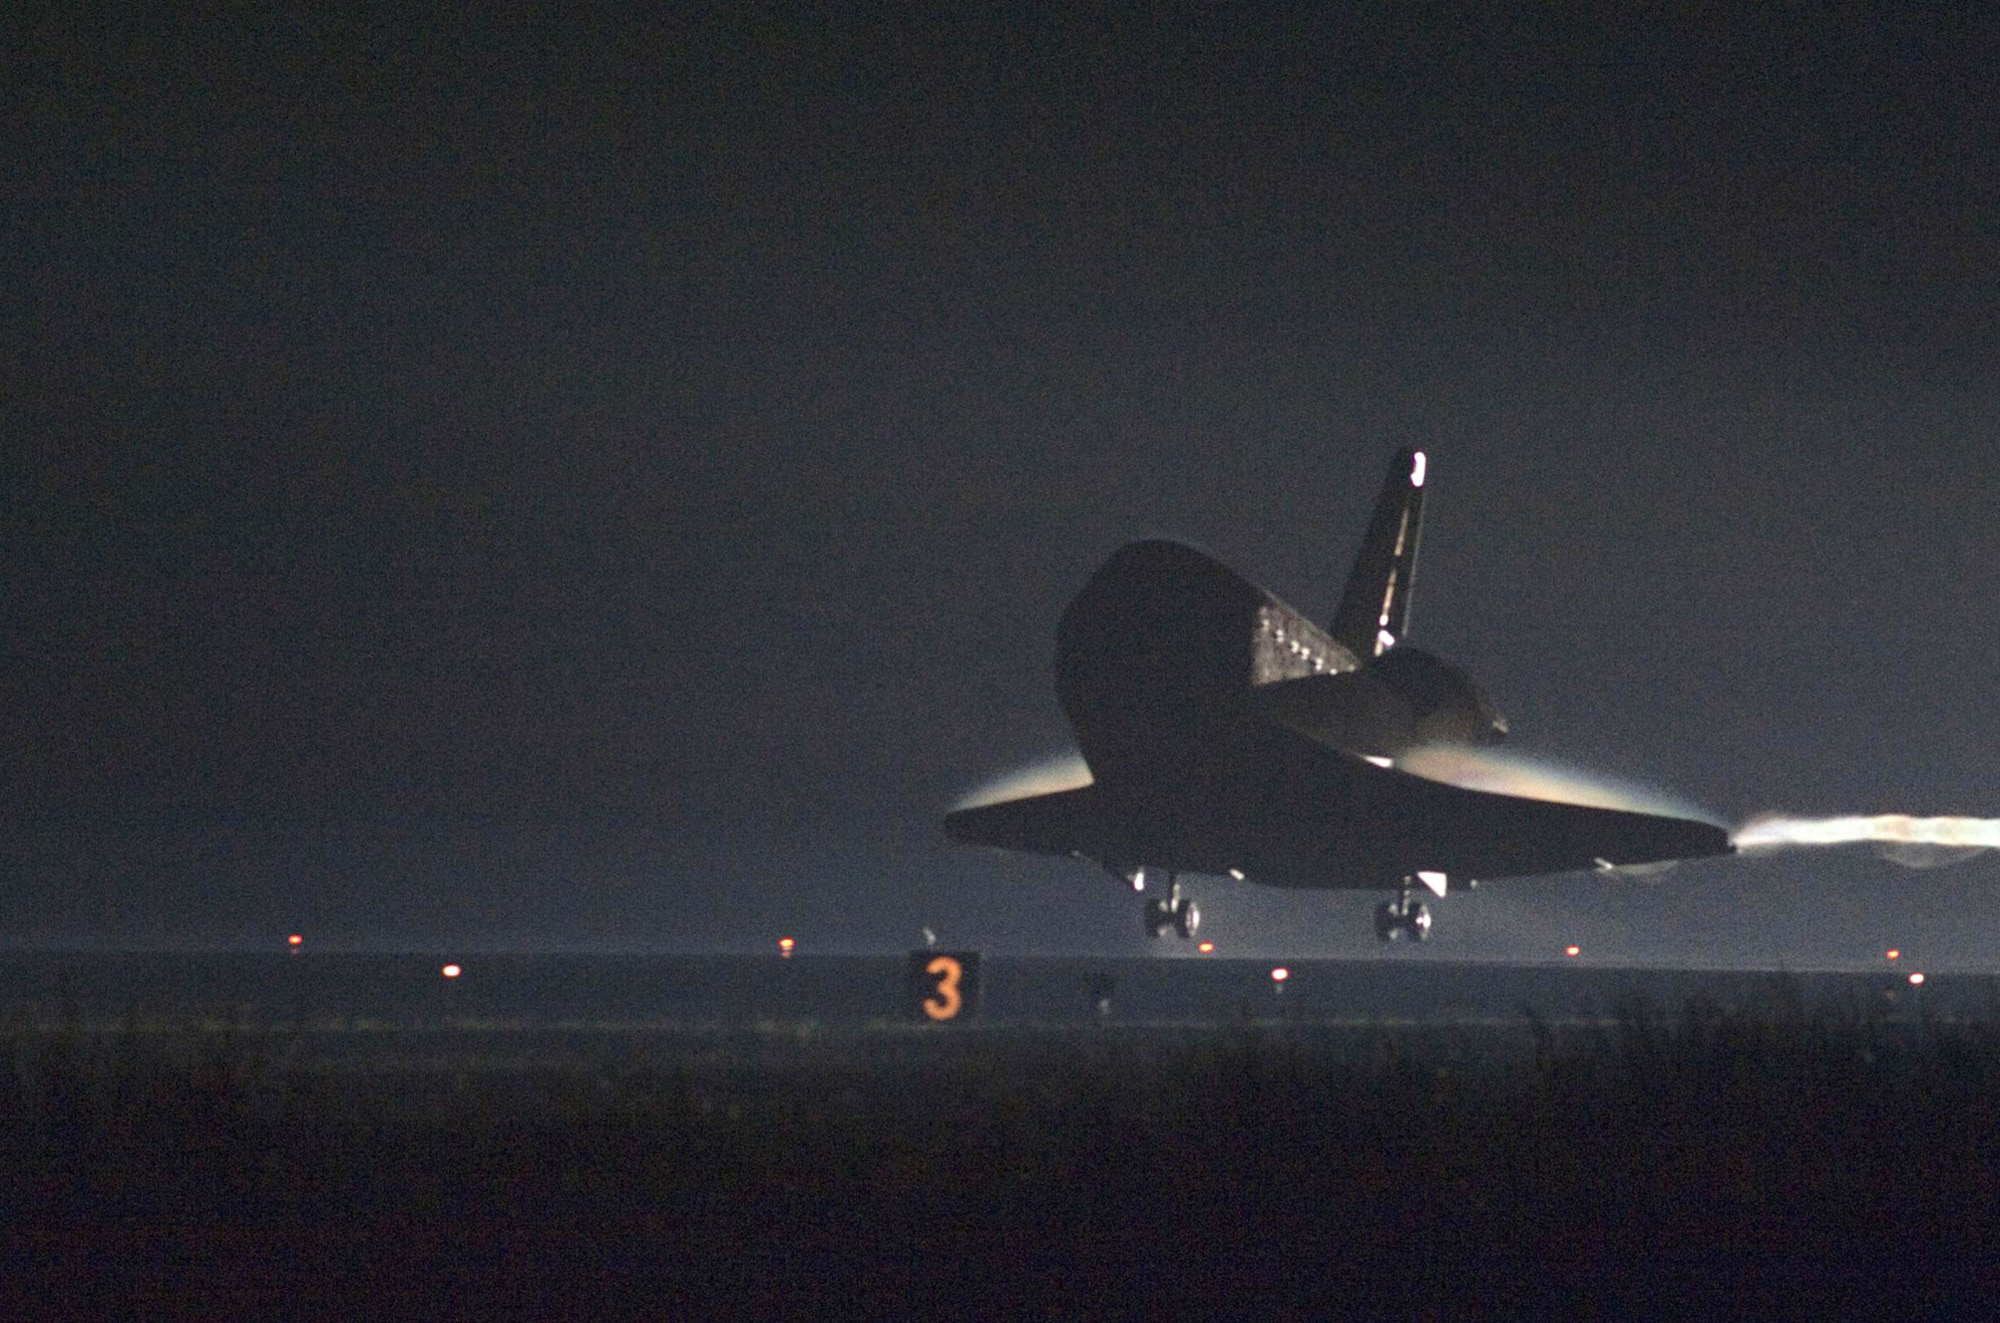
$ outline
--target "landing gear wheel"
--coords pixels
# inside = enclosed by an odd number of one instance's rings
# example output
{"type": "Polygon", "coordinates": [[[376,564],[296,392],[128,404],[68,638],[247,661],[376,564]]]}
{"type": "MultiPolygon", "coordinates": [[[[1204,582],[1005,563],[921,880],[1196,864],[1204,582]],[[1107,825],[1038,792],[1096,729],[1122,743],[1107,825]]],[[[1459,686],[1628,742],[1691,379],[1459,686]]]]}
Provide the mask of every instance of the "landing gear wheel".
{"type": "Polygon", "coordinates": [[[1164,894],[1149,898],[1144,903],[1142,913],[1143,923],[1149,936],[1156,939],[1162,937],[1170,927],[1183,940],[1192,939],[1199,929],[1200,915],[1198,907],[1192,898],[1183,897],[1177,880],[1170,880],[1164,894]]]}
{"type": "Polygon", "coordinates": [[[1382,902],[1375,911],[1375,929],[1378,939],[1384,942],[1393,942],[1406,935],[1414,944],[1427,941],[1431,933],[1433,921],[1432,912],[1427,904],[1405,892],[1396,898],[1382,902]]]}

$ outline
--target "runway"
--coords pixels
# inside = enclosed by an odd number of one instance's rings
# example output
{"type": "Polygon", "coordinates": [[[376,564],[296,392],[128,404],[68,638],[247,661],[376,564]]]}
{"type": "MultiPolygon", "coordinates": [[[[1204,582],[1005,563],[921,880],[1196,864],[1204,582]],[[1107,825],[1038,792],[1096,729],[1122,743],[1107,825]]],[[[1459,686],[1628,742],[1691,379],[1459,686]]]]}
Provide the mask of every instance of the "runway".
{"type": "MultiPolygon", "coordinates": [[[[918,1019],[908,986],[908,955],[595,955],[514,953],[307,953],[12,952],[0,956],[0,1016],[13,1025],[112,1026],[204,1022],[341,1029],[477,1027],[493,1032],[757,1025],[770,1022],[861,1025],[918,1019]]],[[[1498,965],[1401,954],[1378,960],[1259,961],[1206,958],[987,957],[982,964],[976,1006],[966,1025],[1223,1024],[1266,1019],[1394,1026],[1602,1022],[1634,1003],[1673,1015],[1695,999],[1730,1008],[1786,1000],[1806,1008],[1966,1020],[2000,1019],[2000,980],[1986,974],[1924,972],[1886,959],[1880,969],[1847,971],[1703,970],[1558,964],[1498,965]]]]}

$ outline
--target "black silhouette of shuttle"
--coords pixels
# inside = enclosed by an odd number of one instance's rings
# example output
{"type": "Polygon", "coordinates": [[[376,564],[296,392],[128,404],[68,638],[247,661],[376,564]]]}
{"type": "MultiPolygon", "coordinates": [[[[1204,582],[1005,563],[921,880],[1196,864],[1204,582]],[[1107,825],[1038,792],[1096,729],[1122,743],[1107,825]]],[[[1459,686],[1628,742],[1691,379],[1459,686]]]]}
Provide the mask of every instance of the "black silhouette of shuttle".
{"type": "Polygon", "coordinates": [[[1139,541],[1121,548],[1096,572],[1063,613],[1056,632],[1055,687],[1093,781],[1082,788],[963,809],[945,817],[947,834],[966,843],[1089,858],[1143,893],[1149,873],[1164,874],[1165,885],[1143,905],[1147,931],[1193,937],[1200,912],[1177,884],[1180,874],[1209,874],[1292,888],[1383,889],[1397,893],[1377,909],[1376,930],[1383,939],[1428,937],[1432,914],[1419,894],[1498,878],[1639,865],[1733,852],[1725,829],[1694,820],[1478,791],[1409,774],[1396,764],[1414,751],[1498,742],[1508,727],[1479,686],[1457,667],[1404,642],[1421,532],[1428,458],[1410,449],[1395,457],[1329,631],[1198,550],[1173,541],[1139,541]]]}

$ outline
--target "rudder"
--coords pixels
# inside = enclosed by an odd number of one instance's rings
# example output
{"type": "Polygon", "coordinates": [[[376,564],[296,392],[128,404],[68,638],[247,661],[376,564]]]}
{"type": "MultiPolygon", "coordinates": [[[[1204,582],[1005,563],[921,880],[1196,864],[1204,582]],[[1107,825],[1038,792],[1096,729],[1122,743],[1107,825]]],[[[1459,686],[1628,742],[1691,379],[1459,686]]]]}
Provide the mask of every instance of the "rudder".
{"type": "Polygon", "coordinates": [[[1332,636],[1364,660],[1380,655],[1402,639],[1406,631],[1420,537],[1427,458],[1421,450],[1404,449],[1394,457],[1332,623],[1332,636]]]}

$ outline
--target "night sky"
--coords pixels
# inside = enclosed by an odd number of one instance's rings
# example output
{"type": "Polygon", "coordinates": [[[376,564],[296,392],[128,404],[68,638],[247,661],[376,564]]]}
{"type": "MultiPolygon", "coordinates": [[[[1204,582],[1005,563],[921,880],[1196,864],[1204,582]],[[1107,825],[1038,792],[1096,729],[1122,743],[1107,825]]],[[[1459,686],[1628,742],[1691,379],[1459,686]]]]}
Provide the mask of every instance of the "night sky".
{"type": "MultiPolygon", "coordinates": [[[[1339,19],[1279,5],[946,10],[720,4],[635,21],[624,6],[495,7],[486,18],[245,5],[136,16],[136,6],[9,6],[0,27],[0,677],[0,943],[273,944],[296,928],[323,945],[765,949],[783,931],[809,950],[899,950],[928,923],[950,942],[1000,951],[1140,951],[1138,903],[1090,866],[952,847],[937,820],[960,793],[1068,742],[1049,675],[1056,616],[1097,563],[1131,537],[1183,536],[1324,620],[1394,448],[1422,444],[1434,465],[1412,637],[1480,678],[1526,747],[1671,787],[1733,822],[1757,812],[2000,814],[2000,131],[1997,21],[1893,6],[1738,15],[1733,7],[1342,5],[1339,19]]],[[[1853,962],[1894,943],[1943,962],[2000,966],[2000,861],[1909,872],[1861,848],[1687,866],[1656,885],[1573,877],[1497,884],[1441,905],[1435,954],[1545,956],[1568,940],[1609,958],[1853,962]]],[[[1370,893],[1284,893],[1206,882],[1206,932],[1228,951],[1371,952],[1370,893]]]]}

